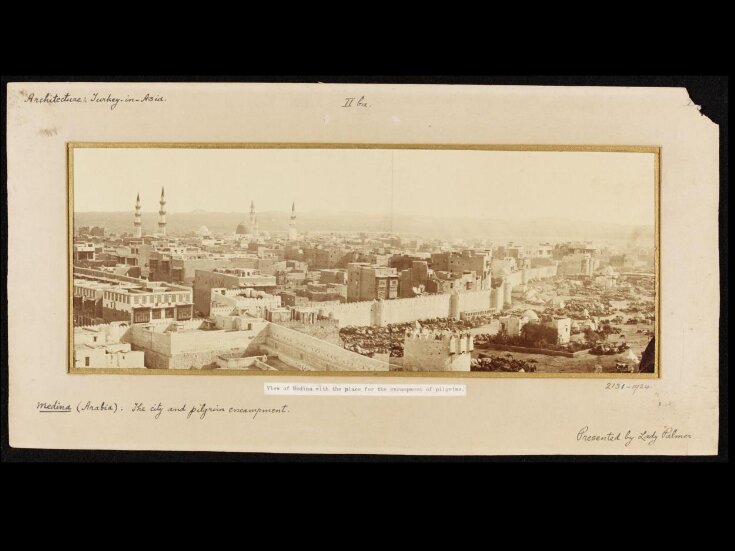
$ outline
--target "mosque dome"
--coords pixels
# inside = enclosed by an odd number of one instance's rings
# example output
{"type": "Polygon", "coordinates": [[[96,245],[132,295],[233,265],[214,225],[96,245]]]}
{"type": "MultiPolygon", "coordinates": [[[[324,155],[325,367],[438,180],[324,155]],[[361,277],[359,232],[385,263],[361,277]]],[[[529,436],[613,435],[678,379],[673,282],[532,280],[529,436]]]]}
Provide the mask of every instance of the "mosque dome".
{"type": "Polygon", "coordinates": [[[237,235],[249,235],[250,233],[250,229],[249,225],[245,222],[243,220],[237,227],[235,233],[237,235]]]}
{"type": "Polygon", "coordinates": [[[529,320],[535,321],[539,320],[538,316],[533,310],[529,309],[523,313],[523,317],[529,320]]]}

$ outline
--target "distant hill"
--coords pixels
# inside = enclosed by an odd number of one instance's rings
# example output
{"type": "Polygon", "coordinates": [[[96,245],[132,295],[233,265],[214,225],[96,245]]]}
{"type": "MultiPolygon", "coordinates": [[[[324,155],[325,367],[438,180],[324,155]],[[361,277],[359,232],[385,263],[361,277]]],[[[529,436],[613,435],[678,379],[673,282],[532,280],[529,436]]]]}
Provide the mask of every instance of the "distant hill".
{"type": "MultiPolygon", "coordinates": [[[[641,246],[653,246],[654,227],[580,221],[574,221],[545,218],[528,221],[511,221],[477,218],[443,218],[420,216],[394,216],[392,220],[390,215],[371,215],[351,213],[297,213],[297,228],[302,232],[385,232],[392,231],[405,234],[414,234],[426,238],[486,238],[498,241],[511,240],[555,241],[568,240],[638,241],[641,246]]],[[[204,225],[213,233],[233,233],[240,222],[249,219],[246,213],[220,213],[197,210],[189,213],[168,213],[168,233],[181,233],[193,231],[204,225]]],[[[131,212],[83,212],[74,214],[74,226],[102,226],[112,233],[133,232],[133,216],[131,212]]],[[[270,232],[287,232],[290,212],[263,212],[258,214],[259,229],[270,232]]],[[[152,232],[157,228],[158,213],[142,213],[143,231],[152,232]]]]}

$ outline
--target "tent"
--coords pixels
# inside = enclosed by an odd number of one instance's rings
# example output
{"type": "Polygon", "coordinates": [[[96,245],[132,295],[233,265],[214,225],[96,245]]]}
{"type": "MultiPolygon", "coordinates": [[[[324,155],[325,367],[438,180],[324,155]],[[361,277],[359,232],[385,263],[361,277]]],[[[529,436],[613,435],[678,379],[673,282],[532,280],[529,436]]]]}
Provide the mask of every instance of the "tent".
{"type": "Polygon", "coordinates": [[[621,359],[630,362],[639,362],[639,359],[637,355],[630,349],[629,349],[620,355],[621,359]]]}

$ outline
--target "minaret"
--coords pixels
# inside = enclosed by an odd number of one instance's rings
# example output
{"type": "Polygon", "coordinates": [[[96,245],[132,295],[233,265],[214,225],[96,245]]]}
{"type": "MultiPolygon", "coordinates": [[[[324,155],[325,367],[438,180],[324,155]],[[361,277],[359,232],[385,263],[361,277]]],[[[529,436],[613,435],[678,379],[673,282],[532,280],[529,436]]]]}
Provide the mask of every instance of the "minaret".
{"type": "Polygon", "coordinates": [[[251,235],[256,236],[257,238],[258,234],[257,219],[255,212],[254,202],[255,201],[251,200],[250,214],[250,218],[249,222],[251,235]]]}
{"type": "Polygon", "coordinates": [[[296,240],[298,237],[298,233],[296,227],[295,201],[292,205],[292,209],[290,219],[288,232],[289,240],[296,240]]]}
{"type": "Polygon", "coordinates": [[[141,207],[140,196],[138,193],[135,205],[135,214],[134,218],[135,238],[141,238],[142,236],[141,207]]]}
{"type": "Polygon", "coordinates": [[[165,207],[166,203],[165,194],[164,188],[162,187],[160,202],[159,218],[158,225],[160,234],[166,236],[166,211],[165,207]]]}

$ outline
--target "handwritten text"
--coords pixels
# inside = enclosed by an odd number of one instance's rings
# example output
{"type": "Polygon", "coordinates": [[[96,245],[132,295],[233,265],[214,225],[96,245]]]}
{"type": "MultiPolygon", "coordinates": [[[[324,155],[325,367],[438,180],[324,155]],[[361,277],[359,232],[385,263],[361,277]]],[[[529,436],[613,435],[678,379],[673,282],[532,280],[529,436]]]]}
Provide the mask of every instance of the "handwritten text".
{"type": "Polygon", "coordinates": [[[585,426],[577,432],[576,438],[578,442],[594,443],[601,442],[621,443],[626,447],[630,447],[633,443],[649,446],[653,446],[660,440],[686,440],[693,439],[693,435],[681,431],[675,427],[666,426],[660,430],[656,430],[646,429],[637,431],[629,429],[622,431],[594,432],[590,430],[589,426],[585,426]]]}
{"type": "Polygon", "coordinates": [[[62,413],[74,413],[82,415],[132,415],[149,417],[156,420],[164,416],[177,416],[190,420],[203,420],[219,416],[229,416],[234,415],[254,419],[266,416],[278,416],[291,412],[287,404],[266,407],[253,404],[247,405],[243,404],[223,405],[205,402],[166,404],[160,401],[153,401],[149,402],[139,401],[128,405],[106,400],[83,400],[78,402],[74,408],[71,404],[56,400],[48,402],[44,401],[37,402],[36,411],[43,413],[57,412],[62,413]]]}
{"type": "Polygon", "coordinates": [[[111,93],[106,94],[98,92],[93,92],[87,95],[73,95],[67,92],[61,94],[48,92],[44,94],[21,92],[25,98],[23,102],[33,104],[99,104],[109,106],[110,110],[114,110],[120,104],[149,103],[161,103],[166,101],[165,97],[158,94],[148,93],[141,95],[115,95],[111,93]]]}
{"type": "Polygon", "coordinates": [[[348,97],[344,99],[344,103],[340,106],[344,108],[361,107],[365,108],[369,107],[364,95],[359,98],[353,97],[348,97]]]}

